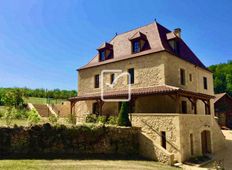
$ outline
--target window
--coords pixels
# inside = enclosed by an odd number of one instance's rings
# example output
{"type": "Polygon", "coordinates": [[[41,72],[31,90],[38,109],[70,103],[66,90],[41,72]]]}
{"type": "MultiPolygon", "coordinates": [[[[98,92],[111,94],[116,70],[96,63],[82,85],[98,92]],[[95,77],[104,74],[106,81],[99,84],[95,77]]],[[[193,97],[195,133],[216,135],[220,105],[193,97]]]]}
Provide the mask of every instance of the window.
{"type": "Polygon", "coordinates": [[[132,53],[136,53],[150,49],[150,45],[146,37],[141,38],[140,36],[139,38],[138,38],[131,40],[132,44],[132,53]]]}
{"type": "Polygon", "coordinates": [[[193,134],[190,134],[190,150],[192,156],[194,154],[193,141],[193,134]]]}
{"type": "Polygon", "coordinates": [[[94,87],[97,88],[99,88],[99,75],[95,75],[95,83],[94,87]]]}
{"type": "Polygon", "coordinates": [[[185,85],[185,70],[184,69],[180,69],[180,81],[181,85],[185,85]]]}
{"type": "Polygon", "coordinates": [[[179,44],[178,40],[169,40],[169,44],[173,50],[176,54],[179,54],[180,50],[179,44]]]}
{"type": "Polygon", "coordinates": [[[137,53],[140,52],[140,42],[141,41],[137,40],[133,42],[133,53],[137,53]]]}
{"type": "Polygon", "coordinates": [[[192,79],[192,74],[189,74],[189,80],[191,83],[192,79]]]}
{"type": "Polygon", "coordinates": [[[103,50],[99,52],[100,54],[100,61],[104,61],[105,59],[105,50],[103,50]]]}
{"type": "Polygon", "coordinates": [[[130,83],[129,81],[129,77],[128,80],[128,84],[134,84],[134,68],[130,68],[129,70],[128,68],[128,72],[130,75],[130,83]]]}
{"type": "Polygon", "coordinates": [[[115,74],[111,74],[110,77],[110,81],[112,85],[113,83],[115,78],[115,74]]]}
{"type": "Polygon", "coordinates": [[[102,48],[98,49],[99,53],[99,60],[100,62],[103,61],[113,58],[113,45],[109,44],[110,43],[105,43],[104,47],[100,47],[102,48]]]}
{"type": "Polygon", "coordinates": [[[165,131],[161,131],[161,144],[164,149],[166,149],[166,135],[165,131]]]}
{"type": "Polygon", "coordinates": [[[187,102],[186,101],[182,101],[181,104],[182,109],[182,113],[187,113],[187,102]]]}
{"type": "Polygon", "coordinates": [[[207,86],[207,79],[208,78],[204,77],[203,78],[204,89],[205,89],[209,88],[207,86]]]}

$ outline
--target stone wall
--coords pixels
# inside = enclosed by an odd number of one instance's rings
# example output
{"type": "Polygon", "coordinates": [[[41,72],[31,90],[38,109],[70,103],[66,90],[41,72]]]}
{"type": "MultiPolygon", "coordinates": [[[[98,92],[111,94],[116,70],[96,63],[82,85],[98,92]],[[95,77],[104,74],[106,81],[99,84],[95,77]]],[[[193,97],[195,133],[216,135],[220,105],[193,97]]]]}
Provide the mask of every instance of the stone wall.
{"type": "Polygon", "coordinates": [[[140,131],[140,128],[121,128],[113,127],[95,126],[91,127],[87,126],[76,126],[72,127],[58,126],[51,126],[47,124],[29,127],[0,128],[0,156],[29,155],[33,156],[42,155],[45,157],[50,154],[55,155],[62,155],[69,154],[73,155],[90,154],[103,154],[130,155],[139,155],[139,144],[138,140],[140,131]]]}
{"type": "MultiPolygon", "coordinates": [[[[187,62],[167,52],[160,52],[162,53],[157,53],[129,59],[103,65],[82,70],[78,71],[78,91],[79,95],[91,93],[99,93],[101,89],[99,88],[94,88],[94,77],[97,73],[100,75],[102,70],[106,70],[119,69],[126,73],[129,68],[134,68],[135,83],[130,88],[138,88],[151,87],[161,85],[169,85],[179,87],[189,91],[198,92],[211,95],[214,95],[213,88],[213,80],[212,73],[187,62]],[[180,85],[180,69],[185,69],[186,73],[185,80],[186,78],[186,85],[180,85]],[[203,77],[207,77],[208,88],[206,91],[203,87],[203,77]],[[192,77],[192,82],[189,77],[191,73],[192,77]]],[[[120,90],[127,89],[128,85],[128,81],[126,77],[124,77],[119,79],[117,85],[113,89],[105,88],[107,92],[108,91],[120,90]]],[[[197,110],[198,114],[205,114],[205,106],[202,101],[198,100],[197,105],[197,110]]],[[[166,112],[174,112],[172,107],[171,109],[173,101],[167,100],[169,103],[164,106],[162,106],[161,110],[168,109],[166,112]]],[[[195,111],[191,107],[191,102],[185,98],[181,98],[181,100],[186,100],[188,108],[188,113],[192,113],[195,111]]],[[[106,74],[104,78],[105,82],[110,83],[110,75],[106,74]]],[[[145,104],[150,107],[156,104],[151,100],[145,104]]],[[[213,117],[214,113],[213,106],[211,106],[211,112],[213,117]]],[[[87,106],[88,104],[83,102],[83,104],[87,106]]],[[[112,112],[112,107],[108,109],[112,112]]],[[[145,111],[140,111],[140,110],[136,112],[147,112],[145,111]]],[[[211,101],[211,105],[213,105],[213,101],[211,101]]],[[[164,112],[166,111],[158,111],[160,112],[164,112]]],[[[115,77],[119,74],[118,72],[115,77]]],[[[83,113],[87,111],[83,111],[83,113]]],[[[100,81],[101,83],[101,76],[100,81]]]]}
{"type": "Polygon", "coordinates": [[[145,133],[140,133],[139,138],[139,151],[140,155],[141,155],[146,158],[152,160],[158,160],[158,161],[169,165],[173,165],[174,163],[174,154],[170,153],[159,145],[149,136],[145,133]]]}
{"type": "MultiPolygon", "coordinates": [[[[102,70],[108,70],[106,69],[113,70],[111,69],[122,70],[123,72],[127,72],[129,68],[134,68],[135,83],[130,87],[133,88],[139,88],[152,86],[163,85],[164,83],[164,67],[161,53],[154,53],[156,54],[152,54],[121,61],[116,62],[103,65],[96,67],[86,69],[78,71],[78,95],[80,95],[90,93],[100,92],[100,88],[94,88],[94,76],[98,74],[100,75],[102,70]]],[[[120,78],[116,86],[112,89],[110,90],[118,90],[127,89],[128,85],[128,82],[127,77],[124,77],[120,78]]],[[[110,82],[110,76],[109,74],[104,77],[105,82],[111,83],[110,82]]],[[[116,77],[119,73],[116,73],[116,77]]],[[[108,91],[110,91],[109,88],[108,91]]]]}
{"type": "MultiPolygon", "coordinates": [[[[192,157],[202,155],[202,144],[201,133],[206,130],[210,132],[211,150],[213,154],[218,151],[224,148],[225,144],[225,139],[220,129],[215,120],[211,115],[204,115],[182,114],[178,114],[174,113],[174,114],[165,113],[160,114],[156,113],[136,113],[132,115],[132,125],[134,126],[141,127],[143,132],[150,137],[151,140],[155,142],[156,145],[161,145],[161,131],[165,131],[166,133],[167,146],[166,151],[171,154],[175,154],[174,155],[175,160],[182,162],[187,160],[192,157]],[[193,137],[193,145],[191,146],[190,137],[191,133],[193,137]],[[191,153],[191,147],[193,148],[193,153],[191,153]]],[[[153,154],[158,155],[157,151],[155,149],[153,154]]],[[[158,150],[161,152],[163,150],[158,150]]]]}
{"type": "Polygon", "coordinates": [[[197,115],[199,116],[191,115],[180,115],[179,120],[180,118],[180,134],[182,137],[180,142],[185,144],[181,146],[182,150],[182,159],[185,160],[189,158],[190,157],[197,156],[202,154],[202,144],[201,133],[205,130],[209,131],[210,133],[211,149],[212,153],[215,153],[225,147],[225,138],[221,131],[221,130],[214,118],[210,115],[197,115]],[[191,155],[190,148],[190,134],[194,135],[193,136],[193,155],[191,155]]]}
{"type": "Polygon", "coordinates": [[[214,95],[213,82],[213,74],[209,71],[207,71],[190,63],[183,60],[167,52],[166,51],[163,58],[164,64],[165,62],[164,68],[165,66],[165,84],[183,88],[183,89],[195,92],[197,92],[212,95],[214,95]],[[186,85],[181,85],[180,80],[180,69],[184,69],[185,71],[185,75],[186,85]],[[205,89],[204,90],[203,77],[207,77],[208,87],[209,88],[205,89]],[[192,81],[190,81],[190,73],[192,76],[192,81]]]}
{"type": "MultiPolygon", "coordinates": [[[[133,113],[132,116],[132,126],[141,127],[143,132],[147,134],[150,138],[151,140],[155,142],[155,144],[161,147],[161,131],[165,131],[166,132],[167,146],[166,151],[164,148],[164,150],[170,154],[174,154],[176,160],[181,161],[180,144],[179,120],[177,114],[165,114],[151,113],[147,113],[141,114],[133,113]]],[[[163,152],[164,151],[158,149],[155,151],[154,155],[157,155],[161,153],[155,153],[159,150],[159,152],[163,152]]]]}
{"type": "Polygon", "coordinates": [[[70,108],[70,102],[68,101],[66,101],[60,104],[52,104],[51,107],[55,113],[61,117],[68,117],[70,114],[71,109],[70,108]]]}
{"type": "MultiPolygon", "coordinates": [[[[213,141],[213,137],[212,132],[213,131],[212,127],[211,116],[209,115],[179,115],[180,130],[180,134],[181,138],[180,137],[182,160],[186,160],[190,158],[191,157],[202,155],[201,136],[201,132],[204,130],[209,130],[211,134],[211,141],[213,141]],[[193,136],[193,156],[191,153],[190,134],[194,135],[193,136]]],[[[212,147],[214,146],[212,145],[211,145],[212,147]]]]}

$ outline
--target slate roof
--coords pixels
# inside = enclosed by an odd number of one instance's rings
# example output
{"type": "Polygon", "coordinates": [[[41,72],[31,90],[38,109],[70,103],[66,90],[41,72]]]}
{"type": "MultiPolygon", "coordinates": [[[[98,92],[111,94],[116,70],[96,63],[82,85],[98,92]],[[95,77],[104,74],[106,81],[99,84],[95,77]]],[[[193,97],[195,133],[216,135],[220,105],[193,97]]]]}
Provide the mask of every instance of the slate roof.
{"type": "Polygon", "coordinates": [[[84,66],[78,69],[79,70],[91,67],[95,67],[96,66],[118,61],[128,59],[135,57],[143,56],[148,54],[155,53],[163,51],[166,51],[184,60],[204,69],[208,71],[209,71],[205,66],[191,50],[185,43],[182,39],[177,37],[174,33],[163,26],[156,22],[155,22],[153,23],[152,23],[124,33],[116,35],[109,43],[113,45],[114,54],[114,58],[112,59],[107,60],[99,62],[98,59],[99,59],[98,54],[87,64],[84,66]],[[130,38],[140,34],[140,33],[145,35],[150,45],[151,49],[139,53],[133,54],[131,54],[131,43],[130,38]],[[173,50],[167,41],[174,38],[177,38],[179,42],[179,54],[177,55],[173,50]]]}

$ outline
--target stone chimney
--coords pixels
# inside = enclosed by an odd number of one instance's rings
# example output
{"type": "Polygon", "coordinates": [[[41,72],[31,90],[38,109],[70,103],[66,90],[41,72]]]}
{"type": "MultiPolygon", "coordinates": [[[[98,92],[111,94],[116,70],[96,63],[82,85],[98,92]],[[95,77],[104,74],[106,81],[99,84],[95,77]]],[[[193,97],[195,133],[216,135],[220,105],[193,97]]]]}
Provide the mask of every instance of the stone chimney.
{"type": "Polygon", "coordinates": [[[175,28],[177,29],[173,29],[175,30],[173,31],[177,37],[181,38],[181,29],[179,28],[175,28]]]}

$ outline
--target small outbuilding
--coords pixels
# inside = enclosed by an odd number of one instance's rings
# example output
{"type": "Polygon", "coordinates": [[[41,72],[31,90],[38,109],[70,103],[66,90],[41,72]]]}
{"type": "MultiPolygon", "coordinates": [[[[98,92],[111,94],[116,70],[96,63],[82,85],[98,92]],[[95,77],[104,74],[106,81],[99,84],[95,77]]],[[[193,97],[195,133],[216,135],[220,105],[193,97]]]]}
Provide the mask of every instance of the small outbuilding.
{"type": "Polygon", "coordinates": [[[232,98],[229,94],[225,93],[215,94],[216,97],[214,101],[215,112],[215,116],[219,117],[218,118],[218,122],[221,127],[227,127],[232,129],[232,98]]]}

